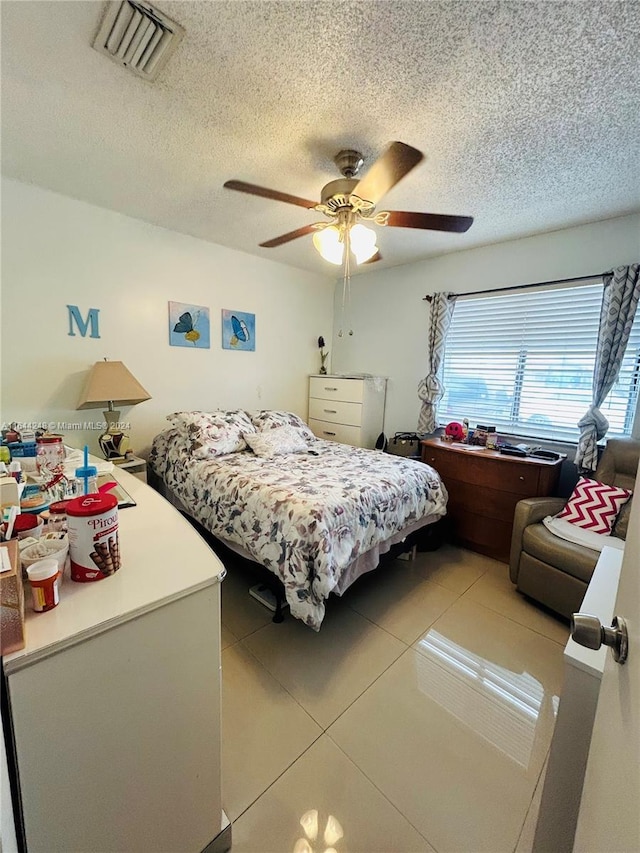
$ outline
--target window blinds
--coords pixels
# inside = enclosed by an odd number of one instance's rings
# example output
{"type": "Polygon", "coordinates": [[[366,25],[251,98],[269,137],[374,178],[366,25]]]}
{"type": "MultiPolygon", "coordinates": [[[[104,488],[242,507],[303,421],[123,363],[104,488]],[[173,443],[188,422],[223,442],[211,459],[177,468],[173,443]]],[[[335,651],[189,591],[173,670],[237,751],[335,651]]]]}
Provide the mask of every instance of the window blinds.
{"type": "MultiPolygon", "coordinates": [[[[472,424],[494,424],[499,431],[538,438],[577,441],[579,431],[576,423],[585,413],[592,400],[592,380],[602,296],[602,281],[578,285],[557,285],[542,289],[458,298],[447,340],[443,369],[444,396],[437,411],[441,424],[467,417],[472,424]]],[[[609,435],[628,435],[631,431],[638,390],[640,362],[640,323],[634,323],[619,378],[601,409],[610,423],[609,435]]]]}

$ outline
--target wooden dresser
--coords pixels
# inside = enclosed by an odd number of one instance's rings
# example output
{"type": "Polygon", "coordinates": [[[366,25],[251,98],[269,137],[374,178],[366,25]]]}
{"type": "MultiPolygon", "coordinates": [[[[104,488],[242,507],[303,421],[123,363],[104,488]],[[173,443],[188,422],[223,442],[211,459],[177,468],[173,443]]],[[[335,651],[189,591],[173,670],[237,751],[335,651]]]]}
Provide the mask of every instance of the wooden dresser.
{"type": "Polygon", "coordinates": [[[309,393],[309,426],[318,438],[335,441],[355,446],[373,449],[377,438],[383,430],[386,389],[386,379],[381,377],[354,377],[323,375],[310,376],[309,393]]]}
{"type": "Polygon", "coordinates": [[[552,461],[503,455],[497,451],[480,448],[472,449],[434,439],[422,441],[422,461],[435,468],[442,478],[449,493],[448,516],[452,520],[455,539],[463,546],[508,563],[515,506],[522,498],[553,495],[558,481],[562,460],[552,461]]]}

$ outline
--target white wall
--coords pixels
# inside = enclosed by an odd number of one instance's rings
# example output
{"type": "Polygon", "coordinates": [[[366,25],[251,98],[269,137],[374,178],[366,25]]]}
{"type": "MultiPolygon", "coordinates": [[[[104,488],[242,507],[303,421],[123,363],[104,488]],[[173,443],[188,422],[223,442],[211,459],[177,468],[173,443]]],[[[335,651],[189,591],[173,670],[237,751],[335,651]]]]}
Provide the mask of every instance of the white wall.
{"type": "MultiPolygon", "coordinates": [[[[148,402],[121,411],[123,419],[131,421],[134,449],[144,453],[169,412],[184,408],[245,407],[287,408],[307,417],[307,375],[318,370],[317,336],[321,334],[331,343],[330,363],[334,372],[366,372],[389,377],[385,432],[415,428],[419,410],[416,388],[425,370],[428,305],[423,295],[445,289],[461,292],[597,273],[640,258],[640,215],[634,215],[442,256],[413,265],[363,273],[352,279],[351,304],[346,317],[342,316],[341,282],[334,288],[328,279],[160,228],[29,185],[2,180],[2,391],[0,418],[4,421],[102,421],[102,410],[74,411],[87,368],[103,357],[122,360],[153,396],[148,402]],[[168,300],[209,306],[211,314],[211,350],[168,346],[168,300]],[[223,307],[256,313],[256,353],[221,350],[220,311],[223,307]],[[78,304],[84,317],[90,307],[100,308],[100,340],[69,336],[67,304],[78,304]]],[[[96,453],[98,431],[66,433],[68,442],[79,446],[87,440],[96,453]]]]}
{"type": "MultiPolygon", "coordinates": [[[[446,255],[407,266],[360,274],[351,281],[351,304],[342,320],[342,286],[340,281],[336,286],[332,367],[334,372],[365,372],[389,377],[385,426],[387,436],[399,430],[415,430],[420,409],[416,388],[425,371],[429,303],[422,300],[425,295],[444,290],[459,293],[602,273],[610,268],[640,261],[640,215],[636,214],[446,255]],[[342,326],[345,330],[343,338],[336,336],[342,326]],[[353,329],[353,337],[346,333],[349,328],[353,329]]],[[[566,326],[570,331],[570,317],[566,326]]]]}
{"type": "MultiPolygon", "coordinates": [[[[103,421],[102,410],[74,411],[89,366],[104,357],[122,361],[153,397],[150,401],[122,410],[122,420],[130,420],[132,442],[136,451],[146,452],[154,435],[164,428],[166,414],[179,409],[242,408],[285,408],[306,417],[308,376],[319,368],[317,336],[332,337],[333,285],[328,279],[144,223],[131,218],[16,181],[2,180],[2,384],[1,417],[3,421],[103,421]],[[168,300],[210,307],[211,349],[170,347],[168,340],[168,300]],[[256,314],[256,352],[221,350],[221,308],[250,312],[256,314]],[[100,308],[100,339],[69,335],[67,303],[78,305],[84,318],[89,308],[100,308]]],[[[87,440],[96,453],[98,432],[66,432],[67,442],[79,447],[87,440]]]]}

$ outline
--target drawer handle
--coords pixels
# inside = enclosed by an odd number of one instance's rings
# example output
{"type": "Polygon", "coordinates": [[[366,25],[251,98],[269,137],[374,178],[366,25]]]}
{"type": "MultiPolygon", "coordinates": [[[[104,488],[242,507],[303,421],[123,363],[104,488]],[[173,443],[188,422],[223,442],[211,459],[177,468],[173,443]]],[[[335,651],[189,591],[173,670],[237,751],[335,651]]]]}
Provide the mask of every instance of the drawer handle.
{"type": "Polygon", "coordinates": [[[525,479],[525,477],[523,476],[521,476],[519,477],[520,481],[524,481],[525,479]]]}
{"type": "Polygon", "coordinates": [[[334,392],[338,390],[338,388],[336,387],[329,387],[325,386],[324,389],[324,390],[328,391],[332,391],[334,392]]]}
{"type": "Polygon", "coordinates": [[[332,410],[324,409],[323,411],[326,413],[336,414],[337,412],[337,410],[332,410]]]}
{"type": "Polygon", "coordinates": [[[335,436],[336,434],[335,432],[325,431],[323,431],[323,434],[331,436],[335,436]]]}

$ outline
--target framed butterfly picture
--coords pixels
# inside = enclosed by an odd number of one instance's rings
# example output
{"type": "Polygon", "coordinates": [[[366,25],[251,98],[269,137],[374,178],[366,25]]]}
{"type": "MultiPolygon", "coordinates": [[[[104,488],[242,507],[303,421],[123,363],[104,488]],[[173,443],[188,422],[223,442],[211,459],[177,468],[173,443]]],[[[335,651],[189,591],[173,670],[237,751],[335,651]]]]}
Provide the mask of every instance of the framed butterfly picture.
{"type": "Polygon", "coordinates": [[[205,307],[169,301],[169,342],[171,346],[177,346],[193,348],[210,348],[210,323],[209,308],[205,307]]]}
{"type": "Polygon", "coordinates": [[[226,309],[222,309],[222,349],[250,351],[255,351],[255,314],[226,309]]]}

